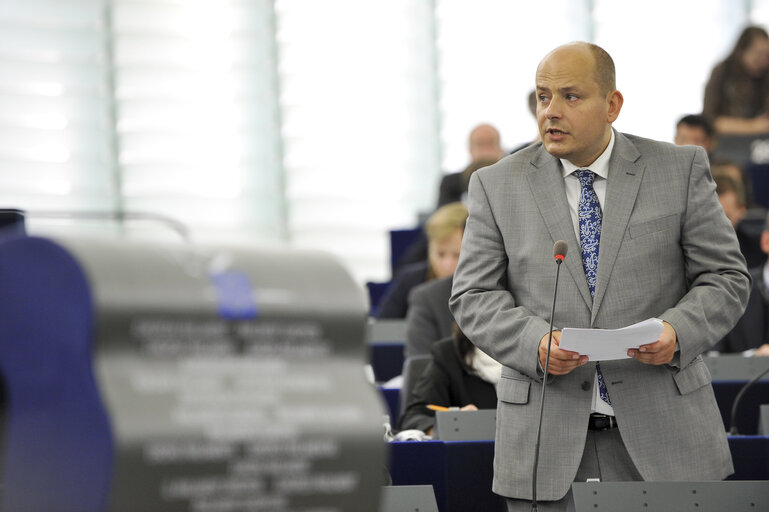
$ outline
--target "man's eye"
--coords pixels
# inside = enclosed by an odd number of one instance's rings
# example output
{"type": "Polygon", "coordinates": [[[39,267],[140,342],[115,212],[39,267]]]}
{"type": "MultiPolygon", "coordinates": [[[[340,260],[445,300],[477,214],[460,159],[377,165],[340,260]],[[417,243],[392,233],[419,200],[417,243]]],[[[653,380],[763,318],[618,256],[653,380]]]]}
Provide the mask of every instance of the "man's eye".
{"type": "Polygon", "coordinates": [[[571,101],[574,100],[578,99],[578,97],[576,95],[572,94],[567,94],[566,97],[566,99],[571,101]]]}

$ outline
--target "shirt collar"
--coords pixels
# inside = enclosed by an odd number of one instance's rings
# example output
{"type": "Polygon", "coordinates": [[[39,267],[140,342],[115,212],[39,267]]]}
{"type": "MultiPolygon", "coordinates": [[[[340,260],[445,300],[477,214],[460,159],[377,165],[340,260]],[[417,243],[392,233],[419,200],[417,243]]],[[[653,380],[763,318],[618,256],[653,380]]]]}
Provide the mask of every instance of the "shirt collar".
{"type": "Polygon", "coordinates": [[[609,162],[615,141],[615,136],[612,128],[611,133],[610,141],[603,153],[588,167],[579,167],[565,159],[560,159],[563,170],[563,176],[565,177],[573,173],[575,170],[588,168],[597,175],[605,179],[608,179],[609,167],[609,162]]]}

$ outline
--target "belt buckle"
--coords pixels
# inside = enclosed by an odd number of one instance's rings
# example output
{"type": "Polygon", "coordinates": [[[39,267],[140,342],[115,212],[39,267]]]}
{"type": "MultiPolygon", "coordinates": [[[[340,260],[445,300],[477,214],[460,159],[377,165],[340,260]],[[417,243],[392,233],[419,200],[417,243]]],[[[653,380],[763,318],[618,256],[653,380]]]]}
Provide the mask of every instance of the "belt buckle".
{"type": "Polygon", "coordinates": [[[617,427],[616,417],[599,413],[591,414],[591,418],[592,430],[601,431],[611,429],[617,427]]]}

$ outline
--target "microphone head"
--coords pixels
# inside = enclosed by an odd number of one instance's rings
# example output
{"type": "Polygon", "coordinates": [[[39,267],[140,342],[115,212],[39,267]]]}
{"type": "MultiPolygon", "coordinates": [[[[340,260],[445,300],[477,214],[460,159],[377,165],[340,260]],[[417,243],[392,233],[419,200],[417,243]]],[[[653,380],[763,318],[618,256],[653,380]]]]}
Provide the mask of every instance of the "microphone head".
{"type": "Polygon", "coordinates": [[[568,250],[568,243],[562,240],[559,240],[555,242],[553,249],[554,253],[554,257],[557,263],[561,263],[564,260],[568,250]]]}

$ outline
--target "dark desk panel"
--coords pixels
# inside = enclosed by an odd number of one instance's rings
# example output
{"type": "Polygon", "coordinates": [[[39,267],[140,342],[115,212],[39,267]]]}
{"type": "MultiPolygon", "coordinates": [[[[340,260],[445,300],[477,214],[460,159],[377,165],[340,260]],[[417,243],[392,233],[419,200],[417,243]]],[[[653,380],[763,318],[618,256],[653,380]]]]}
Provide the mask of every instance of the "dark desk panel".
{"type": "Polygon", "coordinates": [[[506,507],[502,498],[492,493],[491,488],[493,473],[492,465],[494,448],[494,441],[447,442],[437,441],[424,441],[420,442],[390,442],[390,468],[393,485],[432,485],[435,491],[438,507],[441,512],[461,512],[473,510],[481,510],[485,512],[506,512],[506,507]]]}
{"type": "MultiPolygon", "coordinates": [[[[737,424],[740,434],[755,435],[758,427],[760,404],[769,404],[769,381],[762,380],[758,382],[745,393],[737,412],[737,424]]],[[[745,385],[747,381],[713,381],[714,392],[724,423],[724,428],[728,431],[731,425],[731,409],[735,398],[741,388],[745,385]]]]}
{"type": "Polygon", "coordinates": [[[769,436],[729,436],[729,444],[734,464],[735,472],[728,480],[769,480],[769,436]]]}
{"type": "MultiPolygon", "coordinates": [[[[440,512],[461,512],[471,510],[480,510],[492,512],[505,512],[504,500],[492,492],[494,441],[451,442],[433,441],[390,443],[390,468],[393,485],[433,485],[440,512]]],[[[728,437],[736,472],[729,480],[769,480],[769,437],[757,436],[728,437]]]]}

